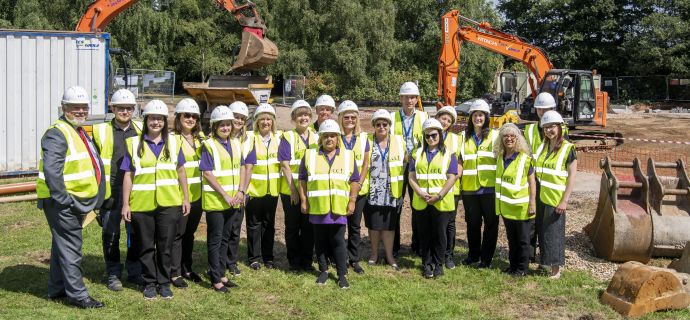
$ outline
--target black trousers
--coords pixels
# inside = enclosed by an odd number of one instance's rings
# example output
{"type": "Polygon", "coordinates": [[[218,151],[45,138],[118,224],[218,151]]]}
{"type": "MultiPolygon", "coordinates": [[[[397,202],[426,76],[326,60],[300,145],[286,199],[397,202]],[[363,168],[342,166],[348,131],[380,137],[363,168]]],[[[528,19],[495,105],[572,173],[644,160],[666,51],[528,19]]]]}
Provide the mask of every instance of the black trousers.
{"type": "MultiPolygon", "coordinates": [[[[399,200],[396,217],[396,226],[393,247],[393,255],[397,257],[401,246],[400,231],[400,221],[401,219],[405,193],[407,193],[409,200],[411,204],[413,193],[413,189],[409,186],[409,182],[408,177],[409,172],[407,164],[405,164],[405,170],[403,176],[403,190],[402,196],[399,200]]],[[[419,248],[416,230],[416,218],[413,213],[411,216],[411,230],[412,228],[411,247],[412,251],[417,252],[419,248]]]]}
{"type": "Polygon", "coordinates": [[[275,232],[275,219],[278,197],[267,195],[266,196],[249,199],[246,206],[246,212],[247,254],[249,263],[258,262],[262,259],[263,263],[274,260],[274,253],[273,255],[275,232]]]}
{"type": "Polygon", "coordinates": [[[349,262],[352,263],[359,262],[360,258],[359,252],[359,248],[361,241],[361,224],[364,207],[367,201],[368,197],[366,196],[358,196],[356,201],[354,213],[347,217],[347,247],[349,262]]]}
{"type": "Polygon", "coordinates": [[[314,236],[315,250],[320,271],[328,271],[328,262],[327,255],[329,251],[333,253],[335,259],[337,272],[338,276],[347,275],[347,253],[345,235],[346,226],[339,224],[314,224],[314,236]]]}
{"type": "Polygon", "coordinates": [[[201,200],[192,202],[190,212],[187,216],[182,216],[179,220],[177,228],[177,232],[173,243],[172,252],[172,256],[171,277],[177,277],[187,273],[192,272],[192,266],[193,262],[192,257],[194,241],[194,234],[198,227],[203,212],[201,200]]]}
{"type": "Polygon", "coordinates": [[[242,218],[242,211],[238,208],[231,208],[224,211],[214,211],[206,212],[207,232],[207,247],[209,270],[212,283],[221,283],[221,278],[225,275],[225,266],[236,264],[238,258],[239,240],[242,218]]]}
{"type": "Polygon", "coordinates": [[[531,254],[530,233],[534,224],[534,219],[526,220],[514,220],[503,217],[504,226],[505,226],[509,249],[509,255],[510,271],[528,272],[529,260],[531,254]]]}
{"type": "Polygon", "coordinates": [[[290,196],[281,194],[281,201],[285,217],[285,242],[287,250],[287,257],[290,267],[294,268],[311,266],[313,262],[314,248],[314,227],[309,221],[309,216],[301,213],[300,207],[300,203],[293,205],[290,200],[290,196]]]}
{"type": "Polygon", "coordinates": [[[495,252],[497,241],[499,219],[495,212],[495,193],[479,195],[462,195],[465,212],[465,219],[467,226],[467,234],[469,251],[468,255],[472,261],[476,261],[480,260],[487,264],[491,263],[495,252]],[[483,233],[482,230],[482,224],[484,224],[483,233]]]}
{"type": "MultiPolygon", "coordinates": [[[[122,267],[120,253],[121,223],[122,219],[121,214],[121,207],[114,207],[109,209],[101,209],[99,213],[102,226],[102,240],[103,254],[106,266],[106,271],[109,276],[114,276],[121,277],[122,267]]],[[[127,252],[125,264],[129,277],[139,277],[141,272],[141,267],[139,264],[138,239],[134,237],[135,233],[131,231],[131,222],[125,222],[127,233],[127,252]]]]}
{"type": "Polygon", "coordinates": [[[50,269],[48,285],[48,296],[57,296],[64,293],[70,298],[80,300],[90,296],[83,281],[81,264],[82,258],[82,223],[85,215],[72,210],[69,206],[64,206],[51,199],[43,200],[43,209],[51,231],[52,239],[50,263],[50,269]]]}
{"type": "Polygon", "coordinates": [[[170,274],[172,259],[171,254],[172,246],[177,229],[177,224],[181,214],[181,207],[160,207],[155,210],[150,212],[140,212],[132,213],[132,225],[140,240],[140,247],[139,258],[142,268],[142,278],[145,285],[153,284],[166,285],[170,282],[170,274]]]}
{"type": "Polygon", "coordinates": [[[448,221],[452,212],[444,212],[440,211],[432,205],[428,205],[424,210],[413,210],[413,214],[418,217],[416,218],[419,238],[420,251],[424,268],[435,268],[442,267],[445,257],[447,242],[446,236],[448,221]]]}
{"type": "Polygon", "coordinates": [[[446,231],[446,239],[447,239],[445,255],[445,260],[453,260],[454,256],[454,250],[456,242],[456,220],[457,212],[459,207],[459,203],[461,199],[459,195],[455,195],[454,200],[456,205],[456,209],[449,213],[449,217],[447,226],[446,231]]]}

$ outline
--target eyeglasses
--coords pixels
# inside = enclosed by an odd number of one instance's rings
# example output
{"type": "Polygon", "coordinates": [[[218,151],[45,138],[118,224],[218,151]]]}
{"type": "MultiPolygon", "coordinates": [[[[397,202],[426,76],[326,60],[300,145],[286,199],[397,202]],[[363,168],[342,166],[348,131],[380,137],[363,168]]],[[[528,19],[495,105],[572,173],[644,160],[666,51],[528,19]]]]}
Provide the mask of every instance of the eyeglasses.
{"type": "Polygon", "coordinates": [[[119,106],[121,107],[116,107],[116,112],[121,113],[133,113],[134,111],[134,107],[125,107],[119,106]]]}
{"type": "Polygon", "coordinates": [[[377,128],[386,128],[388,127],[388,123],[384,122],[378,122],[380,123],[376,123],[375,126],[377,128]]]}
{"type": "Polygon", "coordinates": [[[343,120],[348,120],[353,121],[351,120],[355,120],[358,118],[355,116],[343,116],[343,118],[342,116],[343,120]]]}
{"type": "Polygon", "coordinates": [[[438,133],[432,133],[430,134],[425,134],[425,138],[428,139],[437,139],[439,135],[438,133]]]}
{"type": "Polygon", "coordinates": [[[508,134],[510,135],[504,135],[503,138],[505,140],[515,140],[517,138],[516,135],[508,134]]]}
{"type": "Polygon", "coordinates": [[[197,119],[200,117],[196,114],[190,113],[184,113],[182,114],[183,118],[188,119],[192,118],[196,120],[197,119]]]}

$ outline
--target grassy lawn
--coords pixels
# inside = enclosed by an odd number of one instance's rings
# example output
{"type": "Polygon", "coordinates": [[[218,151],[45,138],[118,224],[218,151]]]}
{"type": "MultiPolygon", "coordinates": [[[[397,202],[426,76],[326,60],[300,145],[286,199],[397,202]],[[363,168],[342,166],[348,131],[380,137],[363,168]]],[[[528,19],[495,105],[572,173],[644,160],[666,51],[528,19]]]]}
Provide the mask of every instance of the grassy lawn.
{"type": "MultiPolygon", "coordinates": [[[[430,318],[453,319],[512,319],[519,318],[568,319],[602,319],[621,318],[613,310],[599,303],[598,298],[607,285],[584,272],[565,272],[561,280],[554,282],[538,275],[516,280],[501,273],[500,269],[506,266],[506,261],[497,261],[493,270],[479,270],[462,267],[447,271],[444,277],[434,280],[425,280],[420,276],[418,258],[403,256],[400,261],[404,271],[397,273],[384,266],[365,267],[367,273],[361,276],[350,273],[351,290],[340,290],[333,279],[324,287],[315,286],[315,275],[290,273],[282,270],[268,270],[252,271],[243,264],[242,275],[233,280],[240,285],[227,296],[213,292],[207,279],[202,284],[192,284],[186,290],[174,290],[175,298],[171,301],[144,301],[141,292],[127,283],[124,291],[115,293],[105,288],[105,271],[101,250],[100,230],[96,222],[84,229],[84,259],[82,264],[85,280],[91,295],[105,303],[107,308],[96,310],[78,310],[62,303],[46,300],[50,238],[50,233],[42,211],[36,209],[34,201],[16,204],[0,204],[0,319],[39,318],[67,319],[99,317],[103,319],[152,317],[164,319],[229,318],[283,319],[288,318],[323,319],[403,319],[423,319],[430,318]]],[[[202,271],[206,269],[205,231],[198,234],[195,250],[195,270],[202,271]]],[[[652,314],[649,319],[674,318],[690,318],[690,312],[685,310],[652,314]]],[[[283,239],[277,239],[278,265],[285,268],[283,239]]],[[[246,251],[243,241],[241,251],[244,260],[246,251]]]]}

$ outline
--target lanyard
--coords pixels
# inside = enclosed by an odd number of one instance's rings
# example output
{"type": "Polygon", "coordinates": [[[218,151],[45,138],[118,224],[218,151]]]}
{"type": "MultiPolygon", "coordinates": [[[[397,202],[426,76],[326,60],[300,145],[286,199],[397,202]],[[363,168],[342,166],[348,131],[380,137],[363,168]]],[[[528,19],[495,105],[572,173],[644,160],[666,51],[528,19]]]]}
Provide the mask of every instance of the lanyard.
{"type": "Polygon", "coordinates": [[[414,124],[414,120],[416,113],[415,114],[413,110],[412,120],[410,121],[410,125],[406,127],[404,119],[404,115],[402,110],[400,110],[401,119],[404,137],[407,138],[409,137],[412,130],[414,124]]]}
{"type": "Polygon", "coordinates": [[[356,142],[356,136],[353,132],[350,142],[347,142],[346,137],[345,135],[342,136],[342,140],[347,150],[353,150],[354,146],[356,142]]]}
{"type": "Polygon", "coordinates": [[[377,140],[376,141],[376,137],[374,137],[374,143],[376,148],[378,148],[379,152],[381,155],[382,165],[384,165],[390,148],[390,137],[385,150],[385,151],[381,149],[381,148],[377,140]]]}

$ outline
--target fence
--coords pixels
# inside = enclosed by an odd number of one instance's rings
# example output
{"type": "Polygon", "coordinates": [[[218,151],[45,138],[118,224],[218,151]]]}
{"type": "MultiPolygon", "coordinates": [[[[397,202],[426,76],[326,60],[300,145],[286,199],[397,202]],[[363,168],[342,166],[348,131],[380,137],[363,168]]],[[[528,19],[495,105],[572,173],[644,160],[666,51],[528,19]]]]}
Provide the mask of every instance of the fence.
{"type": "Polygon", "coordinates": [[[664,101],[668,100],[677,101],[690,101],[690,76],[674,76],[654,75],[652,76],[632,76],[602,77],[602,81],[601,85],[602,91],[606,91],[613,102],[621,102],[645,100],[648,101],[664,101]]]}
{"type": "Polygon", "coordinates": [[[292,103],[296,100],[300,99],[304,99],[304,94],[306,82],[306,76],[291,75],[284,77],[283,98],[283,104],[287,105],[292,103]]]}
{"type": "Polygon", "coordinates": [[[175,72],[171,71],[161,70],[131,69],[127,69],[127,77],[125,80],[124,70],[121,68],[117,68],[114,79],[114,89],[126,88],[134,93],[138,100],[142,101],[144,100],[159,99],[172,104],[174,99],[175,77],[175,72]]]}
{"type": "MultiPolygon", "coordinates": [[[[664,143],[648,141],[624,141],[622,144],[608,150],[591,150],[585,151],[581,150],[577,152],[578,166],[578,170],[593,173],[601,173],[602,170],[599,165],[600,160],[608,156],[614,161],[622,161],[631,162],[635,157],[640,158],[642,169],[646,173],[647,163],[650,158],[657,162],[675,162],[679,159],[684,160],[686,172],[688,169],[688,163],[690,160],[690,145],[686,144],[670,143],[664,143]]],[[[675,176],[675,171],[672,169],[656,169],[662,175],[675,176]]],[[[624,168],[614,168],[614,172],[618,174],[629,175],[632,170],[624,168]]]]}

